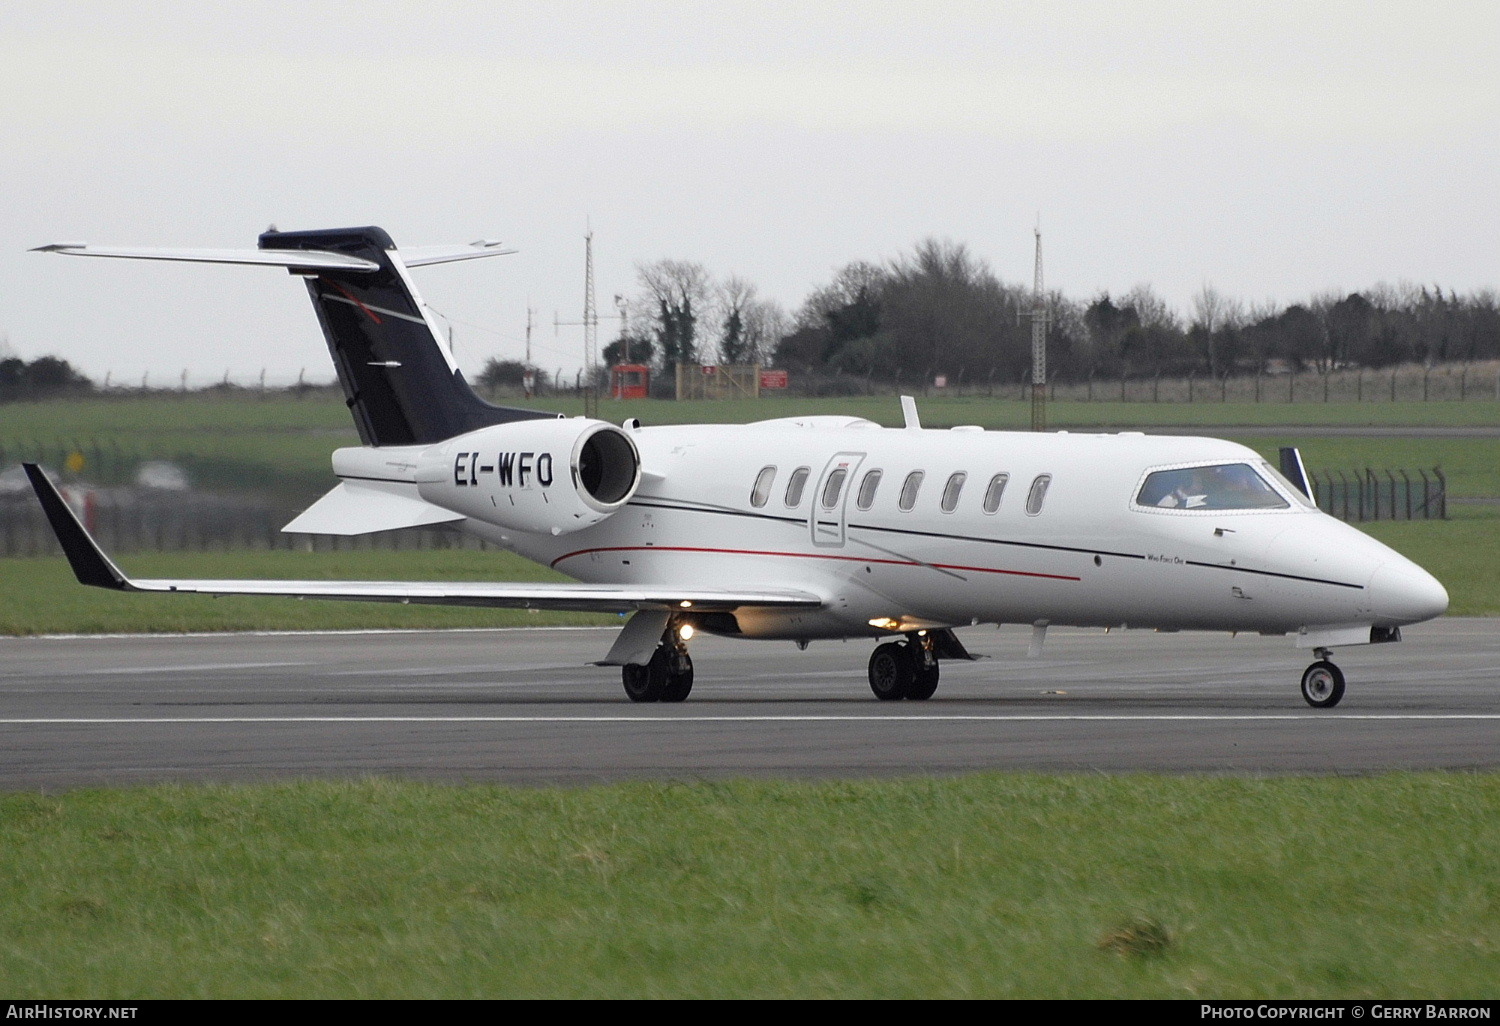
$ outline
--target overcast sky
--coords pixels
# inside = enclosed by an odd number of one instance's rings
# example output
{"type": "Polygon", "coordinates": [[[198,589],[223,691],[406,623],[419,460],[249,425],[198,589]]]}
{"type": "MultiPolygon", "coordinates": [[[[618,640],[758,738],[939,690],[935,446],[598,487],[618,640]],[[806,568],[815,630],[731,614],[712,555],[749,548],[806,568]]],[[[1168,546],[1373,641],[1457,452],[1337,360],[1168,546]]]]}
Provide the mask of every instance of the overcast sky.
{"type": "Polygon", "coordinates": [[[1315,293],[1410,279],[1464,291],[1500,287],[1500,4],[1489,2],[910,2],[336,2],[6,2],[0,9],[0,328],[17,356],[61,355],[98,379],[239,380],[332,377],[305,289],[279,270],[72,259],[24,251],[52,241],[253,248],[259,231],[378,224],[407,246],[503,238],[519,255],[413,272],[427,301],[454,320],[459,361],[472,372],[488,357],[520,358],[528,303],[537,313],[535,361],[549,369],[580,364],[581,329],[552,324],[582,315],[584,225],[593,225],[600,312],[634,289],[634,264],[670,256],[747,278],[791,310],[847,261],[896,259],[929,235],[965,243],[1006,281],[1030,282],[1033,224],[1041,217],[1048,285],[1079,299],[1148,282],[1183,313],[1204,283],[1243,300],[1293,302],[1315,293]]]}

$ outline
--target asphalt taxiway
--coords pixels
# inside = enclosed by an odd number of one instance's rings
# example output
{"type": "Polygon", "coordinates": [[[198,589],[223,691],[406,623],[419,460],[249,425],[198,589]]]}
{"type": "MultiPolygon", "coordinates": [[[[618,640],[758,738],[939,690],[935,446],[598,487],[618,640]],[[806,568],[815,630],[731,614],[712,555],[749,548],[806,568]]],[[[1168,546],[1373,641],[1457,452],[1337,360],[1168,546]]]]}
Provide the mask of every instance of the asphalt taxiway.
{"type": "Polygon", "coordinates": [[[739,776],[865,776],[1003,770],[1241,773],[1365,773],[1385,770],[1500,767],[1500,619],[1446,618],[1406,629],[1403,643],[1338,650],[1334,657],[1349,678],[1347,697],[1332,711],[1308,708],[1296,684],[1311,656],[1286,638],[1053,629],[1040,659],[1026,659],[1028,628],[973,628],[960,633],[978,662],[944,662],[939,692],[929,702],[878,702],[865,683],[869,642],[816,642],[804,652],[789,644],[695,638],[695,689],[685,704],[637,705],[626,700],[616,669],[587,665],[607,651],[613,633],[599,629],[23,638],[0,639],[0,789],[50,788],[171,781],[231,781],[371,776],[532,784],[739,776]]]}

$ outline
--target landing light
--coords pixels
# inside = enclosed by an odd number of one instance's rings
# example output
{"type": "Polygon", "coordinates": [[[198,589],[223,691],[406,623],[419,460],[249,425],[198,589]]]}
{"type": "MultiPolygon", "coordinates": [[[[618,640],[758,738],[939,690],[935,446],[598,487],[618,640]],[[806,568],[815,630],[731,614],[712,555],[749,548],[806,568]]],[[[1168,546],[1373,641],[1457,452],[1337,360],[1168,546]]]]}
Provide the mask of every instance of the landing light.
{"type": "Polygon", "coordinates": [[[693,637],[695,632],[694,627],[690,624],[683,624],[678,628],[678,633],[681,640],[688,641],[693,637]]]}
{"type": "Polygon", "coordinates": [[[896,630],[900,625],[900,621],[887,617],[879,617],[868,620],[868,624],[874,627],[887,630],[896,630]]]}

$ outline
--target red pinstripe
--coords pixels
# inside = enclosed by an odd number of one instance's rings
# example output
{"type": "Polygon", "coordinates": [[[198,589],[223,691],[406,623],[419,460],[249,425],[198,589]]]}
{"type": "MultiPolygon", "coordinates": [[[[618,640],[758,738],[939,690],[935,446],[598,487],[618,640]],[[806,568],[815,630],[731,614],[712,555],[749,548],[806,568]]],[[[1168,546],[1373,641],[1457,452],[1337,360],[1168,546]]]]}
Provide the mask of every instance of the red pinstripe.
{"type": "Polygon", "coordinates": [[[1007,575],[1070,581],[1081,581],[1078,576],[940,563],[922,563],[913,561],[818,553],[808,553],[784,551],[675,546],[616,546],[585,549],[568,553],[553,560],[550,565],[553,569],[560,563],[569,559],[593,553],[638,551],[645,552],[677,552],[748,555],[827,560],[914,567],[930,566],[938,569],[1007,575]]]}

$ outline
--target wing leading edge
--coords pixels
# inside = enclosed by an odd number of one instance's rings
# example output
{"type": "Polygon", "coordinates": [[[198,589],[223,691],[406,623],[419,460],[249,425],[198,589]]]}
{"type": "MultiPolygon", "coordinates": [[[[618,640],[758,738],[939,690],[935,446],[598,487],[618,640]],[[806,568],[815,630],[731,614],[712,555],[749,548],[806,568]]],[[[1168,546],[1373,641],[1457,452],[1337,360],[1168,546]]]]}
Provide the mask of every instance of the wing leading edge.
{"type": "Polygon", "coordinates": [[[751,589],[735,590],[669,585],[600,585],[569,583],[533,583],[276,580],[131,579],[103,552],[50,481],[34,463],[23,466],[79,583],[119,591],[149,593],[280,596],[335,600],[603,612],[684,609],[719,611],[748,607],[779,608],[814,608],[823,605],[823,599],[813,593],[788,589],[751,589]]]}

